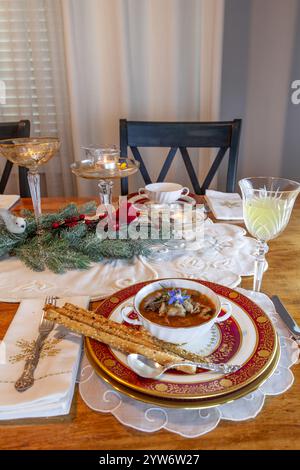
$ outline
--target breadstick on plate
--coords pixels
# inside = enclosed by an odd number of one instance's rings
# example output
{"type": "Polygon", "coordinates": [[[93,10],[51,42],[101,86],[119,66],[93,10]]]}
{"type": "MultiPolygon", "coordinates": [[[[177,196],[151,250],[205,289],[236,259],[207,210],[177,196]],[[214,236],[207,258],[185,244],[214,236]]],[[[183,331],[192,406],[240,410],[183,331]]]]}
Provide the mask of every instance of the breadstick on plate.
{"type": "Polygon", "coordinates": [[[137,343],[149,346],[154,349],[160,349],[159,345],[157,345],[151,336],[143,334],[141,331],[121,324],[108,319],[94,312],[77,307],[72,304],[67,303],[62,307],[60,308],[59,312],[73,320],[78,320],[104,332],[118,336],[126,340],[130,340],[137,343]]]}
{"type": "Polygon", "coordinates": [[[191,366],[185,366],[182,358],[173,354],[159,350],[152,349],[143,345],[133,342],[129,340],[125,340],[119,337],[99,330],[84,323],[78,321],[72,320],[68,317],[58,312],[59,308],[48,305],[45,309],[45,317],[49,320],[62,325],[74,332],[87,336],[104,343],[126,354],[135,353],[141,354],[163,365],[168,365],[174,362],[181,362],[182,360],[183,365],[175,368],[190,374],[195,373],[196,368],[191,366]]]}
{"type": "MultiPolygon", "coordinates": [[[[174,344],[163,341],[153,337],[149,332],[142,327],[138,331],[123,324],[118,323],[108,319],[92,311],[82,308],[70,303],[65,303],[63,309],[69,310],[68,312],[72,312],[72,316],[69,318],[77,319],[96,328],[100,328],[106,331],[126,339],[130,333],[131,340],[141,344],[146,344],[155,349],[162,349],[171,352],[184,359],[194,362],[204,362],[208,359],[204,357],[186,350],[174,344]],[[85,320],[84,317],[88,318],[89,321],[85,320]]],[[[65,312],[68,317],[69,313],[65,312]]]]}

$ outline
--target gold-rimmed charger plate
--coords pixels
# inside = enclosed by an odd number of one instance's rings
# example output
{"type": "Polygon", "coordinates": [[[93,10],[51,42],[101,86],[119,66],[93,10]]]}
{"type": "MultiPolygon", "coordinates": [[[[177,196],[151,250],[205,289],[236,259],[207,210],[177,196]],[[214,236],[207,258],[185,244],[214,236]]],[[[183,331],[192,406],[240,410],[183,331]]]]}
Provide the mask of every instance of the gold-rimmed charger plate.
{"type": "MultiPolygon", "coordinates": [[[[227,287],[206,281],[197,280],[200,284],[204,284],[225,300],[230,302],[233,307],[232,318],[218,325],[221,336],[228,333],[225,328],[231,328],[231,339],[227,337],[210,358],[215,362],[228,362],[241,364],[241,368],[235,373],[224,375],[207,372],[200,372],[192,376],[171,374],[167,373],[158,379],[144,379],[138,376],[127,365],[126,356],[104,344],[88,338],[86,340],[86,348],[94,363],[115,381],[140,393],[166,399],[186,400],[214,398],[240,390],[257,379],[268,369],[274,358],[277,346],[277,337],[273,326],[268,316],[258,305],[242,294],[227,287]],[[221,356],[223,346],[232,350],[231,356],[221,356]]],[[[135,294],[145,285],[152,281],[135,284],[116,293],[101,304],[97,311],[105,317],[118,322],[122,322],[121,310],[123,306],[130,304],[135,294]]]]}
{"type": "Polygon", "coordinates": [[[215,407],[223,404],[228,403],[243,397],[257,390],[274,372],[278,364],[280,357],[280,346],[278,340],[274,357],[267,369],[254,381],[240,389],[228,394],[212,398],[194,400],[182,400],[170,399],[144,394],[138,391],[128,387],[121,383],[115,380],[109,375],[96,363],[94,361],[89,352],[88,348],[85,348],[86,355],[90,363],[97,375],[116,390],[129,397],[148,404],[160,406],[168,408],[185,409],[202,409],[215,407]]]}

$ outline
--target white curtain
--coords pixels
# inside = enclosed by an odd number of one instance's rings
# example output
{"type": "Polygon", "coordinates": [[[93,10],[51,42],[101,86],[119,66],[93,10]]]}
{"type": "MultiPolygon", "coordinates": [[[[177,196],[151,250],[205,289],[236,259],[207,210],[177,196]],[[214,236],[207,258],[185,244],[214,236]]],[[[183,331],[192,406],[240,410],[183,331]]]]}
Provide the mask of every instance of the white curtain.
{"type": "MultiPolygon", "coordinates": [[[[73,140],[76,160],[80,158],[80,145],[92,143],[119,143],[119,119],[187,121],[213,120],[218,118],[219,91],[222,48],[223,0],[62,0],[69,88],[70,93],[73,140]]],[[[151,177],[155,180],[168,149],[142,151],[151,177]]],[[[166,179],[191,185],[181,158],[178,154],[166,179]]],[[[203,151],[203,159],[197,159],[198,152],[192,152],[195,167],[201,177],[206,173],[210,160],[208,153],[203,151]]],[[[90,181],[77,180],[79,194],[90,195],[96,190],[90,181]]],[[[134,190],[143,184],[141,176],[130,178],[130,189],[134,190]]]]}
{"type": "MultiPolygon", "coordinates": [[[[218,120],[219,97],[222,53],[223,0],[0,0],[1,17],[7,26],[3,34],[5,40],[10,40],[7,55],[9,62],[9,79],[13,82],[14,119],[27,117],[32,119],[35,134],[58,133],[64,143],[60,155],[45,167],[48,195],[67,195],[71,194],[94,195],[97,187],[92,183],[72,177],[69,168],[70,162],[82,156],[80,146],[91,143],[119,143],[119,119],[184,121],[189,120],[218,120]],[[20,72],[16,59],[17,55],[16,44],[25,52],[24,70],[20,72]],[[25,92],[21,92],[17,81],[18,77],[25,92]],[[24,108],[21,102],[26,91],[26,102],[24,108]],[[36,88],[28,93],[32,82],[36,88]]],[[[157,176],[168,149],[144,152],[147,167],[154,180],[157,176]]],[[[190,186],[181,157],[177,156],[167,178],[190,186]]],[[[198,160],[198,152],[193,152],[192,158],[200,177],[204,175],[210,163],[210,155],[205,151],[198,160]]],[[[130,179],[130,189],[134,190],[143,184],[139,175],[130,179]]],[[[11,97],[0,116],[7,120],[12,116],[7,113],[11,97]]]]}

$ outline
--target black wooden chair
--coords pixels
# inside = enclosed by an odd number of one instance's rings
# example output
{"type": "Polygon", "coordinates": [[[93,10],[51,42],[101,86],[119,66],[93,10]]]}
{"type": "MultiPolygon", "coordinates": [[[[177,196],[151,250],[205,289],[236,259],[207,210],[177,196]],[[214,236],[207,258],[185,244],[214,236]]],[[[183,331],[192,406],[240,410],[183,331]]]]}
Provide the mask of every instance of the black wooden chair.
{"type": "MultiPolygon", "coordinates": [[[[21,138],[30,136],[30,120],[22,120],[18,122],[6,122],[0,123],[0,139],[21,138]]],[[[27,180],[27,169],[23,167],[19,167],[19,188],[21,197],[30,197],[30,193],[29,186],[27,180]]],[[[13,167],[13,162],[7,161],[4,168],[1,178],[0,183],[0,194],[4,193],[7,183],[13,167]]]]}
{"type": "MultiPolygon", "coordinates": [[[[129,146],[133,155],[140,163],[140,170],[146,185],[152,182],[139,150],[139,147],[171,147],[156,182],[162,182],[165,178],[172,162],[178,149],[182,155],[183,161],[192,183],[193,189],[196,194],[205,194],[205,191],[209,186],[219,167],[219,166],[229,148],[229,153],[226,192],[234,192],[235,190],[239,143],[242,120],[238,119],[232,121],[216,122],[156,122],[128,121],[122,118],[120,121],[120,149],[122,157],[127,157],[129,146]],[[192,148],[220,148],[211,167],[201,186],[193,166],[188,152],[187,147],[192,148]]],[[[128,194],[128,178],[121,179],[121,187],[122,195],[128,194]]]]}

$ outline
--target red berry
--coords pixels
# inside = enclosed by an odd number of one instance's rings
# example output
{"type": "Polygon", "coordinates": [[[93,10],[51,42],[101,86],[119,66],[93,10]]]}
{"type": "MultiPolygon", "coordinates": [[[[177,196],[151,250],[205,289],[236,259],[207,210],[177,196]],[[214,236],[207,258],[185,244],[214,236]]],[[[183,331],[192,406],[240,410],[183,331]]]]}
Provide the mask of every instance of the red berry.
{"type": "Polygon", "coordinates": [[[71,218],[72,223],[77,222],[78,221],[78,217],[74,216],[71,218]]]}
{"type": "Polygon", "coordinates": [[[85,216],[84,214],[80,214],[79,216],[79,220],[84,220],[85,216]]]}
{"type": "Polygon", "coordinates": [[[59,228],[60,224],[58,222],[54,222],[53,224],[52,222],[52,228],[55,229],[59,228]]]}
{"type": "Polygon", "coordinates": [[[93,222],[90,220],[86,219],[85,222],[86,225],[89,225],[93,222]]]}

